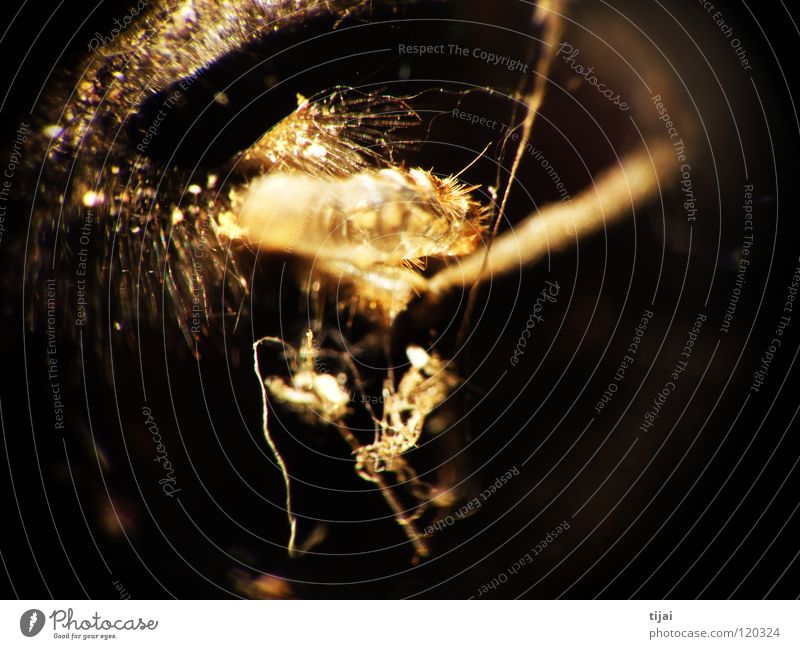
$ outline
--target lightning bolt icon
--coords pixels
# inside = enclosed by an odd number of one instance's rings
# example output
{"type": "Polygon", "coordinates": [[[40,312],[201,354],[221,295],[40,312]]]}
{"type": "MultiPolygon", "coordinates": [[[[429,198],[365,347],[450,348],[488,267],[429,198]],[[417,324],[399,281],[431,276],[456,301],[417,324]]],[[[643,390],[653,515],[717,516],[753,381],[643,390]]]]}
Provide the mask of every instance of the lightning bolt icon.
{"type": "Polygon", "coordinates": [[[37,612],[33,612],[30,617],[29,624],[29,630],[30,632],[33,628],[38,618],[37,612]]]}

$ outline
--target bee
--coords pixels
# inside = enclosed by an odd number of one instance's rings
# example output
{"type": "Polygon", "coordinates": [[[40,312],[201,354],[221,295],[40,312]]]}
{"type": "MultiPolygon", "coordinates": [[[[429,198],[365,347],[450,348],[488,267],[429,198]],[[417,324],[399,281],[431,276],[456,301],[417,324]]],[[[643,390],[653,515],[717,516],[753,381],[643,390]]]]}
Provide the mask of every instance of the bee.
{"type": "Polygon", "coordinates": [[[454,176],[439,177],[421,168],[407,168],[394,160],[405,146],[392,137],[396,130],[416,125],[420,120],[405,98],[388,97],[377,93],[365,94],[349,88],[339,88],[310,100],[298,95],[298,108],[241,154],[237,169],[251,178],[242,185],[230,188],[224,209],[217,209],[220,234],[231,241],[251,243],[266,251],[293,255],[310,260],[322,280],[344,285],[358,312],[389,325],[425,284],[415,271],[423,268],[427,259],[468,255],[478,248],[485,237],[488,211],[473,195],[475,188],[466,186],[454,176]]]}
{"type": "MultiPolygon", "coordinates": [[[[129,330],[131,343],[141,313],[157,312],[161,301],[191,348],[210,333],[217,322],[240,319],[253,284],[238,261],[252,249],[292,257],[305,275],[306,291],[334,296],[335,307],[363,315],[366,329],[379,332],[364,344],[391,341],[396,318],[420,296],[433,300],[452,287],[470,286],[473,300],[477,284],[536,260],[551,246],[566,245],[577,233],[591,231],[655,192],[651,160],[635,157],[622,168],[634,175],[634,195],[624,174],[610,173],[569,205],[525,217],[513,233],[497,231],[540,103],[559,24],[556,0],[538,2],[531,24],[544,25],[544,53],[539,55],[532,87],[521,87],[517,96],[526,106],[505,184],[496,206],[481,201],[477,186],[464,183],[459,176],[405,164],[406,145],[395,133],[420,124],[412,99],[336,86],[309,98],[299,96],[296,108],[237,155],[223,163],[191,172],[150,157],[148,147],[160,128],[159,116],[221,59],[273,30],[288,30],[314,16],[329,15],[338,20],[364,10],[365,3],[357,0],[245,3],[198,0],[178,3],[164,0],[153,7],[115,41],[97,49],[73,92],[64,93],[65,106],[51,107],[35,127],[46,181],[37,186],[35,285],[57,267],[66,320],[74,322],[78,291],[93,297],[85,320],[108,313],[113,331],[129,330]],[[138,131],[125,123],[130,115],[144,114],[147,102],[157,102],[158,116],[138,131]],[[430,259],[440,260],[444,268],[430,278],[425,272],[430,259]]],[[[269,431],[269,403],[293,410],[313,424],[334,425],[351,448],[358,476],[377,485],[419,558],[430,552],[414,523],[429,507],[450,502],[441,489],[420,479],[407,457],[425,435],[426,424],[461,382],[450,360],[429,346],[403,344],[409,367],[397,381],[389,369],[383,382],[381,412],[369,411],[374,427],[373,440],[361,440],[348,425],[353,406],[349,396],[359,379],[352,363],[335,375],[319,370],[314,335],[309,330],[296,351],[278,337],[253,338],[253,367],[261,390],[263,434],[285,482],[290,554],[295,554],[297,529],[292,510],[290,472],[269,431]],[[282,345],[294,359],[288,378],[259,364],[259,349],[266,343],[282,345]],[[405,507],[396,493],[401,489],[412,496],[413,507],[405,507]]],[[[323,307],[313,318],[320,322],[327,316],[323,307]]]]}

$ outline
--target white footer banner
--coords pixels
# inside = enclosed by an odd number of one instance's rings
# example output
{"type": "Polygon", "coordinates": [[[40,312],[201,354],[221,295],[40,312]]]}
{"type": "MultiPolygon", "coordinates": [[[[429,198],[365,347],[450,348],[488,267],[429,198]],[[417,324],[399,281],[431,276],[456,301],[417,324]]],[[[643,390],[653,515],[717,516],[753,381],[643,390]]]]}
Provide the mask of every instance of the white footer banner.
{"type": "Polygon", "coordinates": [[[157,647],[215,646],[314,647],[360,647],[373,645],[378,649],[407,649],[419,644],[430,647],[434,642],[460,649],[496,647],[625,647],[661,646],[800,647],[800,602],[794,601],[467,601],[218,601],[95,600],[91,601],[4,601],[0,603],[0,647],[74,646],[157,647]]]}

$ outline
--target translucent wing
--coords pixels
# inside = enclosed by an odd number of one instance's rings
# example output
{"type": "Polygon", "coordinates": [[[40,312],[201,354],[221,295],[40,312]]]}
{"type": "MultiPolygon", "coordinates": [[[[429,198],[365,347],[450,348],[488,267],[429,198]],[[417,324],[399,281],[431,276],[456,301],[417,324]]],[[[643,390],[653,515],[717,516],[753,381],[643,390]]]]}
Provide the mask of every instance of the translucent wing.
{"type": "Polygon", "coordinates": [[[404,99],[378,94],[365,94],[350,88],[342,87],[309,99],[299,96],[297,109],[267,132],[264,136],[243,154],[237,168],[245,173],[262,175],[271,171],[300,172],[316,177],[344,177],[371,167],[382,166],[392,161],[395,153],[408,145],[394,138],[393,134],[398,129],[417,125],[421,120],[404,99]]]}

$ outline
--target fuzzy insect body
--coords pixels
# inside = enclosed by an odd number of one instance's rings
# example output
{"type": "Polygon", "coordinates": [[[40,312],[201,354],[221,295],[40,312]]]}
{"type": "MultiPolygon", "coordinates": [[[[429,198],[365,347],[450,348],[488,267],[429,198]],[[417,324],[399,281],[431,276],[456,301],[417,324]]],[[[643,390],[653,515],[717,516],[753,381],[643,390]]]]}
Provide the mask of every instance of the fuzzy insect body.
{"type": "Polygon", "coordinates": [[[244,230],[243,235],[266,249],[281,250],[314,258],[345,260],[363,269],[377,264],[391,265],[414,264],[426,257],[456,256],[472,252],[480,242],[484,227],[483,208],[471,195],[469,189],[452,177],[439,178],[424,170],[391,167],[365,171],[340,179],[319,178],[303,174],[271,173],[253,182],[243,198],[235,191],[234,205],[241,205],[238,226],[244,230]]]}

